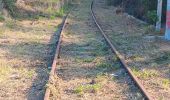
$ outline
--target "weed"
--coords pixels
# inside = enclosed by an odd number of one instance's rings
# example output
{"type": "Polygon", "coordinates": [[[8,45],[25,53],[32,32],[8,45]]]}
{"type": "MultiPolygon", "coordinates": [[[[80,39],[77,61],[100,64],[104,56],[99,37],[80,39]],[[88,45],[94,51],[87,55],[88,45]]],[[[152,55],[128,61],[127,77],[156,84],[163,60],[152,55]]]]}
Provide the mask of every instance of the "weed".
{"type": "Polygon", "coordinates": [[[132,70],[135,75],[141,78],[145,79],[153,77],[158,76],[158,75],[157,71],[153,70],[142,70],[142,71],[135,68],[132,69],[132,70]]]}
{"type": "Polygon", "coordinates": [[[108,53],[107,50],[108,52],[108,46],[105,44],[92,44],[97,48],[93,53],[93,55],[97,56],[104,55],[108,53]]]}
{"type": "Polygon", "coordinates": [[[66,9],[62,8],[58,11],[54,13],[56,14],[53,14],[58,17],[60,17],[64,16],[65,10],[66,9]]]}
{"type": "Polygon", "coordinates": [[[88,63],[93,62],[94,58],[76,58],[76,62],[80,62],[79,63],[83,62],[88,63]]]}
{"type": "Polygon", "coordinates": [[[149,34],[155,32],[155,28],[153,26],[149,25],[148,25],[144,27],[144,32],[145,34],[149,34]]]}
{"type": "Polygon", "coordinates": [[[74,92],[75,90],[75,94],[76,93],[81,95],[85,93],[92,92],[96,92],[100,90],[101,89],[101,85],[99,84],[88,84],[86,85],[81,85],[75,88],[74,92]]]}
{"type": "Polygon", "coordinates": [[[119,63],[115,63],[113,66],[114,71],[115,70],[118,70],[121,66],[121,64],[119,63]]]}
{"type": "Polygon", "coordinates": [[[130,57],[132,60],[137,61],[143,61],[144,59],[144,58],[138,55],[134,55],[130,57]]]}
{"type": "Polygon", "coordinates": [[[157,19],[157,13],[154,9],[153,11],[148,11],[147,14],[148,22],[152,24],[153,24],[157,21],[158,17],[157,19]]]}
{"type": "Polygon", "coordinates": [[[5,31],[5,27],[0,27],[0,37],[3,37],[3,35],[5,31]]]}
{"type": "Polygon", "coordinates": [[[16,11],[16,7],[15,4],[16,0],[3,0],[6,7],[10,12],[12,16],[17,16],[17,13],[14,11],[16,11]]]}
{"type": "Polygon", "coordinates": [[[168,62],[169,62],[170,58],[170,52],[165,52],[158,57],[153,60],[158,64],[164,64],[168,62]]]}
{"type": "Polygon", "coordinates": [[[102,85],[106,84],[110,77],[109,76],[107,73],[99,73],[96,77],[95,79],[96,83],[100,83],[102,85]]]}
{"type": "Polygon", "coordinates": [[[50,17],[51,20],[54,20],[56,17],[52,15],[50,17]]]}
{"type": "MultiPolygon", "coordinates": [[[[10,74],[12,70],[10,66],[7,66],[5,62],[0,62],[0,69],[1,67],[0,74],[0,82],[4,80],[6,80],[6,79],[10,74]]],[[[2,60],[1,59],[1,61],[2,61],[2,60]]]]}
{"type": "Polygon", "coordinates": [[[75,93],[79,94],[83,94],[84,90],[84,88],[82,84],[81,86],[78,86],[75,90],[74,89],[75,93]]]}
{"type": "Polygon", "coordinates": [[[15,28],[17,25],[15,20],[9,20],[5,22],[5,26],[11,29],[15,28]]]}
{"type": "Polygon", "coordinates": [[[5,20],[4,16],[0,14],[0,22],[6,21],[5,20]]]}
{"type": "Polygon", "coordinates": [[[112,80],[115,81],[116,79],[116,77],[112,77],[112,80]]]}
{"type": "Polygon", "coordinates": [[[83,59],[83,62],[85,62],[89,63],[93,61],[95,59],[93,58],[87,58],[83,59]]]}
{"type": "Polygon", "coordinates": [[[116,62],[120,59],[116,56],[114,56],[113,59],[114,62],[116,62]]]}
{"type": "Polygon", "coordinates": [[[100,68],[111,68],[113,66],[110,64],[105,62],[101,62],[96,65],[96,66],[100,68]]]}
{"type": "Polygon", "coordinates": [[[161,82],[164,88],[168,88],[170,84],[170,79],[162,79],[162,82],[161,82]]]}
{"type": "Polygon", "coordinates": [[[20,67],[20,68],[16,70],[20,75],[26,78],[32,78],[34,76],[35,72],[34,70],[29,70],[23,67],[20,67]]]}

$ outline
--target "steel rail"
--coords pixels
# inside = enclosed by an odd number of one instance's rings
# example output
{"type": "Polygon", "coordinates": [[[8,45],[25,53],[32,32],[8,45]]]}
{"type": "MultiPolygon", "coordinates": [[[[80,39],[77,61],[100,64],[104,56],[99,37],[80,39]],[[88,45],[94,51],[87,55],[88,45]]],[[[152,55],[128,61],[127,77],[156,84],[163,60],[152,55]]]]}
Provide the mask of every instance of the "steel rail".
{"type": "MultiPolygon", "coordinates": [[[[62,32],[66,24],[66,21],[69,13],[64,17],[63,18],[63,19],[60,30],[59,31],[59,35],[60,33],[59,38],[59,39],[57,43],[56,44],[57,48],[56,46],[55,55],[56,56],[54,56],[52,64],[51,69],[49,76],[49,79],[47,84],[51,84],[49,83],[53,82],[53,77],[55,74],[55,73],[57,66],[59,55],[60,49],[60,45],[62,41],[62,36],[63,38],[62,32]]],[[[50,96],[50,88],[47,86],[44,97],[44,100],[49,100],[50,96]]]]}
{"type": "Polygon", "coordinates": [[[115,47],[110,40],[101,27],[98,22],[95,14],[93,9],[94,1],[95,0],[93,0],[91,4],[91,14],[95,23],[102,34],[106,41],[109,45],[110,46],[113,53],[115,53],[123,66],[127,71],[128,73],[136,84],[143,94],[147,100],[153,100],[153,99],[150,95],[146,90],[142,84],[140,82],[138,78],[134,75],[132,71],[128,66],[126,63],[125,59],[124,58],[115,47]]]}

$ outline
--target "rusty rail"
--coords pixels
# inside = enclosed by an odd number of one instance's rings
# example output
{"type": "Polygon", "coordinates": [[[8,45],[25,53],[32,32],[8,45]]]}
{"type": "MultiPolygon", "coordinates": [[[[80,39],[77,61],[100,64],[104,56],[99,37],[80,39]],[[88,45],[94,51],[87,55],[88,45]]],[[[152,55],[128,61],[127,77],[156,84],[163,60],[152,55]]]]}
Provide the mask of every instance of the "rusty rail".
{"type": "Polygon", "coordinates": [[[125,59],[124,58],[115,47],[110,40],[107,35],[106,35],[101,27],[98,22],[96,18],[95,14],[93,10],[94,0],[93,0],[91,4],[91,14],[95,23],[102,34],[106,41],[109,45],[111,48],[112,52],[114,52],[117,56],[123,66],[127,71],[128,73],[136,84],[143,94],[147,100],[153,100],[153,99],[150,95],[146,90],[143,85],[142,85],[138,79],[133,73],[131,69],[130,69],[126,63],[125,59]]]}
{"type": "MultiPolygon", "coordinates": [[[[65,23],[67,19],[69,12],[63,19],[63,21],[61,25],[61,27],[59,31],[59,35],[60,34],[58,42],[56,44],[57,48],[56,46],[55,56],[54,56],[52,64],[50,73],[48,83],[46,84],[50,84],[53,80],[53,75],[54,77],[55,73],[58,61],[60,49],[60,45],[62,41],[62,32],[66,24],[67,23],[65,23]]],[[[44,100],[49,100],[50,94],[50,90],[48,86],[47,87],[45,93],[44,100]]]]}

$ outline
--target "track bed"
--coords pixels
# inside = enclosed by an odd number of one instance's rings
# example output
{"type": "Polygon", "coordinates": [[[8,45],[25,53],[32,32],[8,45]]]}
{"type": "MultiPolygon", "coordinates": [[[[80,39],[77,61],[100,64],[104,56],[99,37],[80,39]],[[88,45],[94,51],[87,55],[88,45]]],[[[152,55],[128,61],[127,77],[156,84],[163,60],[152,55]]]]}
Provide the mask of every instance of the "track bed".
{"type": "Polygon", "coordinates": [[[63,36],[61,45],[61,49],[59,63],[57,66],[56,75],[55,77],[56,81],[55,85],[55,89],[51,89],[51,94],[50,99],[71,100],[105,100],[103,99],[110,100],[116,99],[123,100],[138,100],[143,98],[140,92],[136,87],[126,72],[121,66],[115,55],[110,50],[101,34],[99,32],[94,23],[90,14],[90,10],[91,0],[83,0],[81,4],[76,7],[70,14],[66,23],[66,26],[63,32],[63,36]]]}

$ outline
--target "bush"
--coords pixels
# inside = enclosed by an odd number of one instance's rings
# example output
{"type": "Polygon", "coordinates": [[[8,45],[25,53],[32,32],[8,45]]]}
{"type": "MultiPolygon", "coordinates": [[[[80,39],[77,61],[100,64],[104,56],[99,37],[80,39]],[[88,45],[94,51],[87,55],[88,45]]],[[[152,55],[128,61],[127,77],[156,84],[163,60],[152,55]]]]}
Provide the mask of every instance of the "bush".
{"type": "Polygon", "coordinates": [[[17,9],[15,5],[16,0],[3,0],[6,10],[7,8],[12,16],[17,16],[16,9],[17,9]]]}
{"type": "Polygon", "coordinates": [[[4,16],[0,14],[0,22],[5,21],[5,20],[4,16]]]}
{"type": "Polygon", "coordinates": [[[154,24],[155,24],[158,18],[157,15],[157,11],[155,10],[151,11],[148,11],[147,14],[147,18],[149,23],[154,24]]]}
{"type": "MultiPolygon", "coordinates": [[[[156,11],[155,11],[157,8],[157,0],[107,0],[110,6],[110,4],[111,4],[115,6],[119,6],[123,7],[125,11],[129,13],[129,14],[134,16],[145,21],[147,21],[152,24],[157,20],[157,17],[154,15],[156,15],[156,11]]],[[[163,0],[163,4],[165,5],[166,4],[166,0],[163,0]]],[[[165,7],[167,6],[163,6],[164,11],[165,9],[165,7]]]]}

